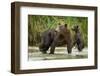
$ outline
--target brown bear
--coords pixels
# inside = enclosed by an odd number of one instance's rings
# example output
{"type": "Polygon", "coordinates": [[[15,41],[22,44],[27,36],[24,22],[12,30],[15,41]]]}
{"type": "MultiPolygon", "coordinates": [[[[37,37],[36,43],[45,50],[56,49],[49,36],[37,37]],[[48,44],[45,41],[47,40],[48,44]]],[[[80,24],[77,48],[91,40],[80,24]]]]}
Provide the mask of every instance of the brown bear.
{"type": "Polygon", "coordinates": [[[51,47],[50,50],[50,54],[54,54],[55,48],[58,44],[60,42],[58,41],[62,39],[62,41],[66,44],[67,44],[66,48],[67,47],[68,54],[71,53],[72,49],[72,44],[71,33],[67,26],[67,24],[63,24],[65,25],[60,25],[58,30],[52,29],[48,30],[44,32],[43,33],[41,38],[41,42],[39,48],[42,53],[47,53],[47,49],[48,51],[49,47],[51,47]]]}
{"type": "Polygon", "coordinates": [[[77,25],[73,27],[72,30],[74,33],[74,37],[73,46],[77,45],[77,49],[78,49],[80,53],[84,47],[84,41],[82,33],[78,25],[77,25]]]}

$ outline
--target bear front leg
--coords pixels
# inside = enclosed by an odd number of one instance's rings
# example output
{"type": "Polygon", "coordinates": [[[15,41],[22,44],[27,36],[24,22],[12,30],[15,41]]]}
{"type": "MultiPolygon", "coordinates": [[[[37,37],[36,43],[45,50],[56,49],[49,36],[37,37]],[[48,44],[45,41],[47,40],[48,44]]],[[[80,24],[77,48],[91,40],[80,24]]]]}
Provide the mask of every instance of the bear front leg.
{"type": "Polygon", "coordinates": [[[72,49],[71,45],[67,44],[68,55],[69,54],[71,54],[72,50],[72,49]]]}
{"type": "Polygon", "coordinates": [[[55,48],[55,44],[54,41],[51,45],[50,53],[48,54],[54,54],[55,48]]]}
{"type": "Polygon", "coordinates": [[[50,54],[54,54],[55,48],[57,43],[58,37],[59,36],[56,36],[53,42],[52,42],[50,50],[50,54]]]}
{"type": "Polygon", "coordinates": [[[78,49],[80,53],[82,50],[82,44],[80,44],[82,43],[78,44],[78,49]]]}
{"type": "Polygon", "coordinates": [[[67,48],[68,54],[71,54],[72,50],[73,44],[71,40],[68,40],[67,43],[67,48]]]}

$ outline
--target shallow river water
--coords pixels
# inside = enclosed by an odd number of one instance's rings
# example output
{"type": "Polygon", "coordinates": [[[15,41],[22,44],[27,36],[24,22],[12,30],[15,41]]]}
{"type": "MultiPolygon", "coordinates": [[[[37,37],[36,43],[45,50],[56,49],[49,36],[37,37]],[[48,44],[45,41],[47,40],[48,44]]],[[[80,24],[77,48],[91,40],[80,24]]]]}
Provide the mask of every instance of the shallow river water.
{"type": "MultiPolygon", "coordinates": [[[[43,54],[39,51],[38,47],[29,47],[28,50],[28,60],[31,61],[45,60],[51,60],[64,59],[79,59],[88,58],[88,48],[85,48],[81,51],[83,52],[77,52],[79,51],[75,48],[72,49],[72,53],[70,54],[67,53],[67,48],[65,47],[56,47],[55,52],[55,54],[50,54],[46,53],[48,54],[43,54]]],[[[49,50],[48,51],[49,53],[49,50]]]]}

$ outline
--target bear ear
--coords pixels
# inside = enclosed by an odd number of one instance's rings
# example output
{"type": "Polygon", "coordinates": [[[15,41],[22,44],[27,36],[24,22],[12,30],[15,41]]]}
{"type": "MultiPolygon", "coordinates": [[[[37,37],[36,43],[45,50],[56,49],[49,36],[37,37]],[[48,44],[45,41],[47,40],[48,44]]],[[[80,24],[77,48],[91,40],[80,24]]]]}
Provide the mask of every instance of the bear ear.
{"type": "Polygon", "coordinates": [[[67,24],[65,24],[65,27],[67,27],[67,24]]]}
{"type": "Polygon", "coordinates": [[[58,25],[61,25],[61,23],[58,23],[58,25]]]}
{"type": "Polygon", "coordinates": [[[79,28],[78,24],[76,27],[77,28],[79,28]]]}

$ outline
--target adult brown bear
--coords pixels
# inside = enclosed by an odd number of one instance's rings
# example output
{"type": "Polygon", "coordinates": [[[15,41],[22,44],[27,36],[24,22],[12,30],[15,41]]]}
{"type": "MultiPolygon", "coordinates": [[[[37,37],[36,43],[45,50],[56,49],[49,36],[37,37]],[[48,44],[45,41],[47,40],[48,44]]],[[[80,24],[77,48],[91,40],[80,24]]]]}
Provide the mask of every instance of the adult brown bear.
{"type": "Polygon", "coordinates": [[[51,47],[50,50],[50,54],[54,54],[55,48],[59,43],[59,40],[61,40],[66,44],[68,45],[66,46],[67,48],[68,53],[71,53],[72,49],[72,42],[70,30],[68,29],[67,24],[63,24],[65,25],[60,25],[58,30],[52,29],[48,30],[44,32],[43,33],[41,37],[41,42],[39,46],[40,51],[43,53],[47,53],[47,52],[49,48],[50,47],[51,47]]]}

